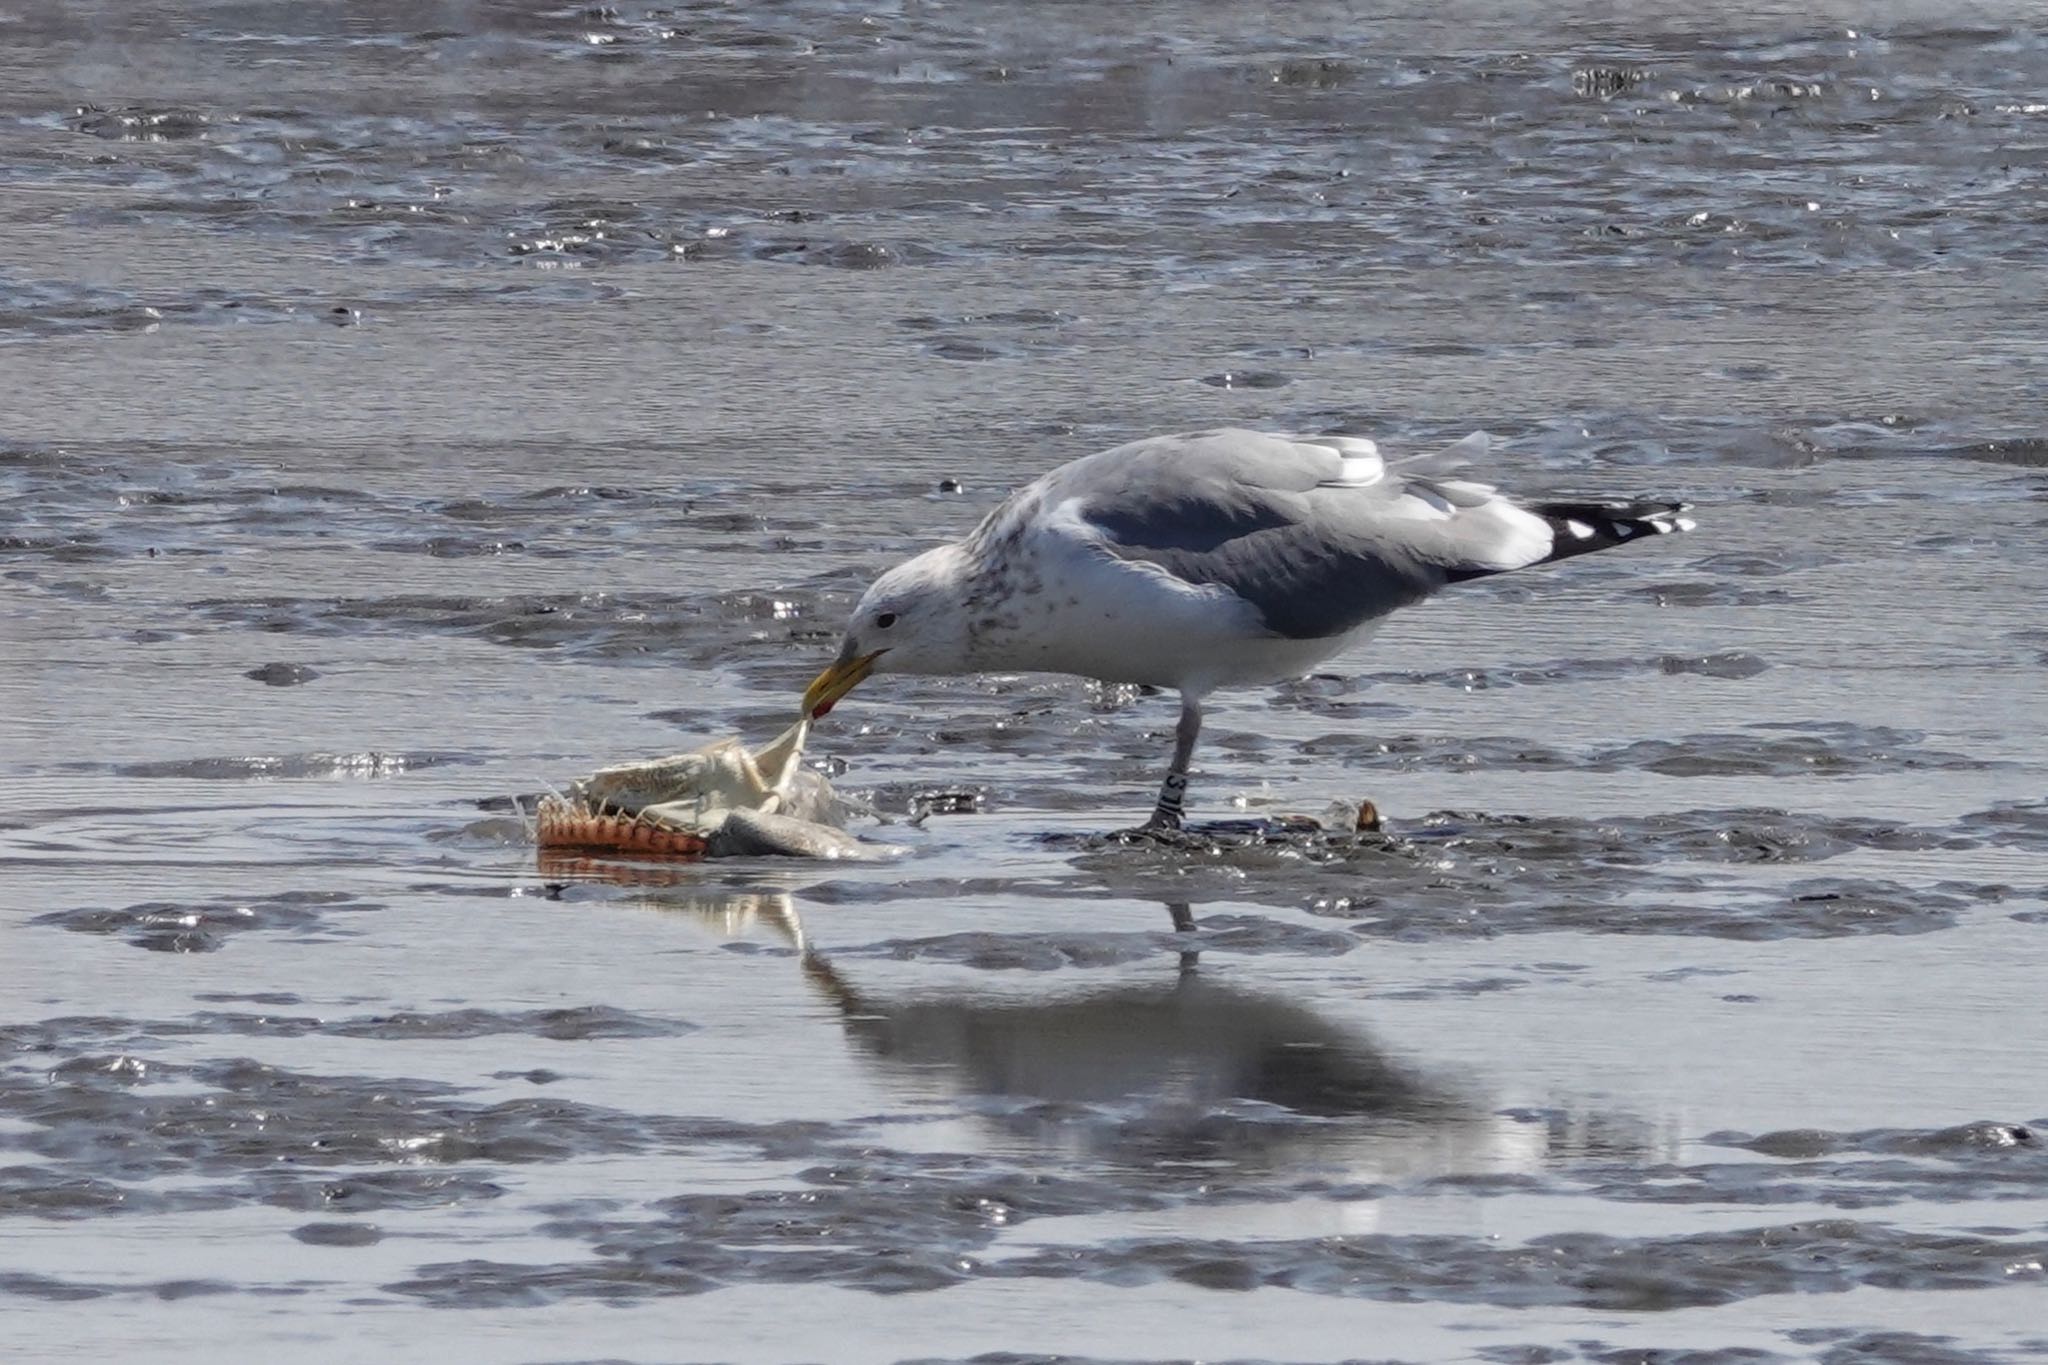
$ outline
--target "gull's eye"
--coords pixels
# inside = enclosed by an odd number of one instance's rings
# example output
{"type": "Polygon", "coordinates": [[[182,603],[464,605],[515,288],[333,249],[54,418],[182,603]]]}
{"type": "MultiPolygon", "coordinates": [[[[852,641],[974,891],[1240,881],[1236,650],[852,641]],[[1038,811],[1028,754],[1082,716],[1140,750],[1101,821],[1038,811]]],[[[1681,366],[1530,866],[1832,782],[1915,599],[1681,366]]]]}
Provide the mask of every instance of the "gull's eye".
{"type": "Polygon", "coordinates": [[[877,616],[875,624],[879,629],[887,629],[893,626],[899,617],[893,612],[884,612],[877,616]]]}

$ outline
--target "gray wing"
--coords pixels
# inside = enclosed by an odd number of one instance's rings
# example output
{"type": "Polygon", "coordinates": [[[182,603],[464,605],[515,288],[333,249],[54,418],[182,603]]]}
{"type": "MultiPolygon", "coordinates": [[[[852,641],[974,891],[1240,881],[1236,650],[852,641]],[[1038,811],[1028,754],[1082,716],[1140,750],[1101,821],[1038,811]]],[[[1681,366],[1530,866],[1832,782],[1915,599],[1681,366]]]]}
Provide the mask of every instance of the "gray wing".
{"type": "Polygon", "coordinates": [[[1069,502],[1102,549],[1121,560],[1150,564],[1187,582],[1225,588],[1253,605],[1274,634],[1301,639],[1336,636],[1427,596],[1448,581],[1535,564],[1552,554],[1556,536],[1549,520],[1517,506],[1485,485],[1404,474],[1383,462],[1371,442],[1348,438],[1293,438],[1233,429],[1147,439],[1079,460],[1050,474],[1035,491],[1045,507],[1069,502]]]}

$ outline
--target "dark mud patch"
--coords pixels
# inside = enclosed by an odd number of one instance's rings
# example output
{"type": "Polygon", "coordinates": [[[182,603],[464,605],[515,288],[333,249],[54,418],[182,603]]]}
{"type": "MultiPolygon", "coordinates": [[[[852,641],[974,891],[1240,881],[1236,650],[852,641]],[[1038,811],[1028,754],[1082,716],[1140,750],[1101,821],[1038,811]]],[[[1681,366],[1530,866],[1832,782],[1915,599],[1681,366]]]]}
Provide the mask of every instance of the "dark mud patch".
{"type": "Polygon", "coordinates": [[[923,939],[889,940],[838,954],[843,957],[875,956],[901,961],[935,961],[987,970],[1049,972],[1072,967],[1107,967],[1154,958],[1172,949],[1171,935],[1122,933],[1011,934],[968,932],[923,939]]]}
{"type": "Polygon", "coordinates": [[[1699,608],[1720,607],[1764,608],[1785,606],[1800,601],[1798,596],[1784,589],[1745,588],[1730,582],[1711,580],[1692,580],[1651,584],[1627,590],[1628,596],[1659,607],[1699,608]]]}
{"type": "Polygon", "coordinates": [[[479,755],[448,751],[365,751],[353,753],[318,752],[290,754],[213,756],[115,765],[113,772],[124,778],[163,779],[190,779],[227,782],[273,780],[336,779],[380,780],[427,768],[482,762],[479,755]]]}
{"type": "Polygon", "coordinates": [[[505,1198],[514,1191],[511,1182],[502,1182],[485,1172],[432,1167],[400,1166],[382,1170],[355,1170],[297,1175],[283,1173],[254,1175],[252,1184],[226,1187],[221,1198],[240,1204],[252,1201],[304,1213],[356,1215],[387,1211],[412,1211],[476,1206],[505,1198]]]}
{"type": "Polygon", "coordinates": [[[1812,815],[1767,808],[1728,808],[1587,821],[1566,817],[1513,816],[1445,811],[1426,816],[1407,836],[1427,847],[1491,852],[1543,861],[1590,857],[1610,867],[1648,867],[1680,863],[1802,863],[1822,861],[1855,850],[1911,851],[1968,846],[1943,833],[1869,817],[1812,815]]]}
{"type": "Polygon", "coordinates": [[[1357,683],[1436,686],[1462,691],[1481,691],[1516,687],[1565,685],[1653,674],[1673,675],[1692,674],[1728,680],[1742,680],[1760,675],[1771,667],[1765,659],[1748,651],[1733,650],[1702,654],[1664,654],[1649,658],[1581,658],[1483,668],[1373,673],[1357,679],[1357,683]]]}
{"type": "MultiPolygon", "coordinates": [[[[773,593],[732,592],[693,600],[664,593],[566,593],[490,596],[418,595],[378,598],[325,598],[273,597],[198,601],[192,608],[211,621],[259,632],[343,638],[371,630],[410,635],[473,637],[512,648],[558,651],[579,659],[689,666],[733,665],[736,646],[744,642],[757,657],[741,667],[780,666],[779,651],[823,658],[845,610],[836,593],[822,597],[812,589],[773,593]]],[[[461,553],[498,553],[471,536],[444,545],[470,547],[461,553]]]]}
{"type": "Polygon", "coordinates": [[[1048,972],[1069,968],[1104,968],[1157,958],[1163,954],[1202,951],[1250,955],[1337,956],[1358,947],[1356,936],[1262,916],[1241,914],[1211,916],[1201,921],[1195,933],[1073,932],[967,932],[920,939],[889,940],[844,951],[839,956],[941,962],[983,970],[1048,972]]]}
{"type": "Polygon", "coordinates": [[[1782,890],[1760,892],[1716,889],[1682,899],[1654,895],[1622,896],[1604,900],[1536,898],[1528,900],[1403,900],[1376,893],[1368,898],[1352,898],[1346,908],[1327,902],[1317,908],[1323,914],[1348,913],[1357,918],[1354,931],[1367,936],[1422,940],[1443,937],[1487,938],[1506,934],[1569,931],[1633,935],[1686,936],[1755,941],[1923,934],[1954,927],[1968,911],[1992,897],[1917,888],[1874,879],[1814,879],[1793,882],[1782,890]]]}
{"type": "MultiPolygon", "coordinates": [[[[1089,835],[1044,835],[1044,845],[1070,852],[1073,865],[1099,894],[1153,899],[1165,905],[1225,901],[1294,906],[1320,918],[1352,921],[1352,934],[1421,939],[1562,931],[1686,935],[1746,939],[1921,933],[1950,926],[1979,906],[2000,904],[2011,888],[1948,881],[1920,884],[1880,878],[1821,878],[1785,875],[1760,886],[1756,874],[1782,867],[1784,873],[1852,852],[1968,849],[1978,844],[1965,835],[1867,818],[1808,815],[1765,809],[1729,809],[1595,820],[1443,811],[1379,834],[1298,832],[1268,821],[1256,832],[1202,825],[1168,839],[1089,835]]],[[[1027,884],[1006,888],[1012,895],[1040,894],[1027,884]]],[[[1305,942],[1284,951],[1317,951],[1305,942]]]]}
{"type": "Polygon", "coordinates": [[[342,892],[301,891],[244,899],[218,899],[207,902],[148,902],[120,908],[82,907],[44,914],[29,921],[79,933],[116,936],[137,947],[156,952],[203,953],[221,950],[236,936],[251,932],[281,933],[300,941],[314,941],[356,932],[337,923],[333,916],[383,909],[376,903],[359,901],[342,892]]]}
{"type": "Polygon", "coordinates": [[[167,327],[304,325],[353,326],[362,320],[361,310],[330,298],[307,294],[244,295],[211,288],[175,292],[157,291],[146,295],[64,279],[0,279],[0,345],[75,337],[82,334],[147,335],[167,327]]]}
{"type": "MultiPolygon", "coordinates": [[[[822,1122],[747,1123],[722,1119],[633,1114],[589,1104],[534,1098],[487,1104],[464,1100],[458,1087],[404,1077],[320,1075],[237,1057],[176,1063],[149,1059],[165,1039],[218,1035],[217,1021],[158,1022],[80,1017],[0,1030],[0,1117],[9,1123],[8,1146],[27,1159],[0,1168],[0,1213],[65,1218],[262,1203],[319,1213],[433,1207],[501,1198],[508,1188],[500,1168],[597,1156],[657,1152],[698,1152],[724,1144],[773,1160],[834,1158],[849,1134],[822,1122]]],[[[547,1039],[560,1021],[543,1012],[522,1030],[547,1039]]],[[[582,1031],[590,1016],[580,1010],[566,1041],[621,1035],[582,1031]]],[[[357,1021],[344,1036],[376,1036],[374,1028],[357,1021]]],[[[401,1038],[480,1035],[412,1032],[401,1038]]]]}
{"type": "Polygon", "coordinates": [[[1971,443],[1950,448],[1942,453],[1952,458],[2028,468],[2048,468],[2048,440],[2036,435],[1971,443]]]}
{"type": "MultiPolygon", "coordinates": [[[[1071,349],[1072,344],[1064,333],[1080,319],[1059,310],[1023,308],[978,314],[909,316],[897,320],[897,325],[917,335],[923,351],[939,359],[958,362],[1012,361],[1049,357],[1071,349]]],[[[957,483],[949,490],[942,487],[940,491],[962,492],[957,483]]]]}
{"type": "MultiPolygon", "coordinates": [[[[1021,1172],[978,1157],[895,1153],[813,1167],[801,1173],[799,1188],[728,1194],[687,1194],[655,1202],[634,1219],[565,1216],[544,1225],[544,1232],[587,1243],[595,1257],[560,1265],[477,1260],[431,1265],[386,1289],[444,1306],[530,1305],[577,1298],[623,1301],[695,1294],[736,1283],[830,1284],[883,1293],[938,1289],[962,1282],[981,1271],[981,1256],[1009,1229],[1039,1218],[1164,1207],[1167,1196],[1110,1180],[1045,1172],[1021,1172]]],[[[1174,1183],[1199,1183],[1181,1175],[1174,1183]]]]}
{"type": "Polygon", "coordinates": [[[1278,371],[1246,369],[1215,372],[1202,376],[1198,382],[1210,387],[1229,390],[1272,390],[1286,387],[1293,382],[1290,376],[1278,371]]]}
{"type": "Polygon", "coordinates": [[[1932,1157],[1950,1161],[1974,1161],[1988,1157],[2008,1169],[2016,1167],[2048,1178],[2048,1120],[2037,1119],[2027,1124],[1984,1120],[1937,1129],[1877,1129],[1849,1132],[1809,1129],[1780,1130],[1756,1135],[1726,1132],[1707,1135],[1704,1141],[1789,1160],[1858,1153],[1892,1156],[1932,1157]]]}
{"type": "MultiPolygon", "coordinates": [[[[805,1170],[801,1188],[726,1195],[691,1194],[659,1201],[647,1210],[653,1217],[557,1219],[544,1229],[556,1236],[587,1242],[595,1258],[557,1265],[474,1260],[422,1267],[417,1276],[385,1288],[443,1306],[531,1305],[578,1298],[625,1301],[695,1294],[736,1283],[829,1284],[884,1294],[946,1288],[988,1272],[983,1256],[1010,1230],[1035,1219],[1164,1208],[1170,1196],[1110,1179],[1015,1170],[975,1157],[899,1154],[881,1160],[844,1162],[805,1170]]],[[[1202,1201],[1229,1202],[1224,1196],[1200,1193],[1200,1178],[1182,1174],[1163,1180],[1202,1201]]]]}
{"type": "MultiPolygon", "coordinates": [[[[1924,736],[1914,732],[1839,723],[1815,722],[1797,726],[1757,725],[1765,733],[1703,732],[1672,739],[1642,740],[1618,746],[1569,751],[1521,736],[1400,735],[1377,737],[1344,730],[1310,738],[1298,745],[1301,754],[1338,759],[1363,767],[1383,767],[1398,771],[1559,771],[1605,772],[1641,770],[1671,777],[1840,777],[1914,770],[1956,771],[1985,770],[2006,766],[2002,761],[1924,746],[1924,736]],[[1777,733],[1793,728],[1806,733],[1777,733]]],[[[1473,688],[1492,684],[1467,682],[1473,688]]]]}
{"type": "MultiPolygon", "coordinates": [[[[1668,1238],[1626,1238],[1583,1233],[1556,1234],[1516,1246],[1452,1237],[1368,1236],[1264,1243],[1133,1240],[1074,1252],[1038,1253],[999,1262],[988,1272],[1005,1278],[1075,1278],[1122,1286],[1167,1281],[1214,1285],[1223,1276],[1233,1288],[1284,1287],[1311,1293],[1392,1301],[1430,1300],[1516,1307],[1568,1306],[1607,1311],[1662,1311],[1727,1304],[1780,1293],[1844,1292],[1859,1287],[1942,1289],[2015,1284],[2014,1267],[2042,1261],[2048,1241],[1918,1233],[1867,1222],[1840,1220],[1668,1238]]],[[[2039,1270],[2016,1279],[2039,1286],[2039,1270]]]]}
{"type": "MultiPolygon", "coordinates": [[[[77,1302],[111,1296],[145,1297],[168,1303],[196,1297],[238,1293],[242,1287],[218,1280],[180,1279],[137,1284],[99,1283],[27,1273],[0,1273],[0,1292],[55,1303],[77,1302]]],[[[297,1289],[284,1289],[271,1292],[294,1294],[304,1292],[297,1289]]]]}
{"type": "Polygon", "coordinates": [[[128,106],[112,108],[89,104],[77,106],[63,122],[72,131],[108,140],[149,141],[179,141],[204,136],[212,121],[205,113],[194,109],[171,106],[128,106]]]}
{"type": "MultiPolygon", "coordinates": [[[[1791,1332],[1786,1335],[1797,1341],[1830,1341],[1835,1342],[1814,1358],[1822,1365],[1866,1365],[1878,1361],[1899,1365],[1984,1365],[1987,1360],[2007,1356],[2008,1352],[1989,1352],[1964,1345],[1956,1336],[1905,1331],[1858,1332],[1851,1328],[1828,1331],[1791,1332]]],[[[2048,1338],[2036,1338],[2016,1342],[2017,1349],[2029,1355],[2048,1355],[2048,1338]]]]}
{"type": "Polygon", "coordinates": [[[599,1005],[523,1011],[498,1011],[474,1008],[429,1013],[407,1012],[333,1020],[305,1016],[204,1013],[194,1016],[193,1023],[206,1032],[236,1036],[291,1037],[321,1035],[391,1041],[430,1039],[469,1039],[509,1035],[527,1036],[559,1042],[630,1038],[678,1037],[696,1030],[696,1026],[678,1019],[659,1018],[599,1005]]]}
{"type": "Polygon", "coordinates": [[[1840,1293],[1862,1287],[1938,1289],[2039,1285],[2039,1273],[2020,1270],[2048,1255],[2040,1239],[1910,1232],[1867,1221],[1836,1220],[1659,1239],[1565,1232],[1517,1244],[1454,1236],[1341,1236],[1293,1241],[1141,1239],[1000,1254],[998,1231],[1036,1215],[1149,1207],[1149,1201],[1044,1176],[1021,1190],[1009,1181],[923,1175],[878,1181],[872,1176],[819,1191],[667,1201],[657,1221],[571,1225],[557,1230],[587,1240],[597,1257],[552,1265],[475,1260],[424,1267],[416,1277],[386,1287],[443,1306],[536,1305],[568,1299],[624,1301],[701,1293],[731,1283],[825,1283],[883,1293],[937,1289],[975,1279],[1076,1280],[1125,1288],[1165,1281],[1232,1291],[1274,1286],[1319,1295],[1396,1302],[1431,1301],[1516,1308],[1571,1307],[1603,1311],[1656,1312],[1737,1303],[1779,1293],[1840,1293]],[[742,1247],[725,1244],[736,1228],[755,1230],[742,1247]],[[888,1213],[872,1207],[876,1193],[887,1193],[888,1213]]]}
{"type": "Polygon", "coordinates": [[[202,1191],[163,1192],[133,1189],[115,1181],[48,1167],[22,1164],[0,1167],[0,1219],[23,1216],[56,1221],[84,1220],[125,1212],[156,1214],[220,1208],[230,1201],[202,1191]]]}
{"type": "Polygon", "coordinates": [[[271,662],[246,671],[243,676],[272,687],[287,687],[303,685],[316,679],[321,675],[308,665],[279,662],[271,662]]]}
{"type": "Polygon", "coordinates": [[[1727,808],[1589,820],[1566,816],[1527,816],[1445,810],[1400,823],[1396,832],[1328,830],[1300,816],[1261,821],[1206,823],[1167,835],[1049,835],[1045,844],[1095,854],[1127,849],[1136,857],[1189,860],[1224,859],[1251,866],[1264,857],[1316,864],[1425,858],[1449,850],[1492,853],[1542,862],[1592,858],[1608,867],[1646,869],[1684,863],[1758,863],[1822,861],[1856,849],[1913,851],[1974,846],[1964,838],[1868,817],[1807,815],[1767,808],[1727,808]]]}
{"type": "Polygon", "coordinates": [[[1570,1192],[1622,1203],[1750,1208],[1796,1205],[1856,1210],[1911,1205],[1929,1206],[2002,1201],[2031,1205],[2039,1200],[2048,1172],[2039,1123],[2019,1124],[1986,1121],[1928,1130],[1885,1129],[1846,1133],[1814,1129],[1789,1129],[1760,1134],[1716,1133],[1704,1141],[1744,1151],[1760,1159],[1650,1165],[1596,1161],[1570,1170],[1562,1180],[1543,1187],[1550,1192],[1570,1192]]]}
{"type": "Polygon", "coordinates": [[[1930,770],[1983,770],[2004,766],[2000,761],[1923,747],[1925,736],[1917,732],[1839,722],[1762,723],[1752,728],[1769,732],[1761,736],[1739,732],[1689,735],[1679,741],[1644,741],[1598,756],[1592,766],[1640,767],[1669,776],[1787,776],[1805,773],[1830,777],[1871,771],[1930,770]]]}
{"type": "Polygon", "coordinates": [[[292,1230],[291,1237],[306,1245],[333,1247],[357,1247],[377,1244],[383,1239],[383,1231],[373,1224],[342,1222],[316,1222],[302,1225],[292,1230]]]}
{"type": "Polygon", "coordinates": [[[1963,817],[1959,827],[1969,836],[1994,846],[2014,848],[2037,853],[2048,852],[2048,803],[2030,802],[2004,803],[1963,817]]]}

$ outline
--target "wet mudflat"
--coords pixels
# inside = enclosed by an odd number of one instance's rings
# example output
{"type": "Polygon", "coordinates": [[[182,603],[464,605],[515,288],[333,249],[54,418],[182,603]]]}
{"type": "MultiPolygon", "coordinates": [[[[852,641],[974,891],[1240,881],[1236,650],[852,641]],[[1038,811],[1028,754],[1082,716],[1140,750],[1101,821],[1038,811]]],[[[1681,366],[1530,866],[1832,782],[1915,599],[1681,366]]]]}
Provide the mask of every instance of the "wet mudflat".
{"type": "Polygon", "coordinates": [[[2048,896],[2043,377],[2038,189],[2048,52],[2022,8],[1895,7],[1880,27],[1829,6],[1292,8],[355,5],[36,6],[0,20],[0,586],[1,1306],[22,1359],[290,1359],[951,1360],[2024,1361],[2048,1354],[2048,1062],[2038,1038],[2048,896]],[[1369,434],[1404,452],[1486,427],[1506,442],[1492,475],[1530,492],[1676,495],[1699,504],[1697,534],[1445,595],[1311,678],[1218,701],[1192,801],[1233,823],[1378,802],[1383,834],[1130,847],[1103,836],[1143,814],[1169,741],[1171,701],[1064,679],[877,680],[820,727],[813,754],[896,822],[862,831],[911,848],[893,865],[542,866],[496,799],[727,733],[774,734],[865,579],[1053,463],[1136,435],[1221,422],[1369,434]]]}

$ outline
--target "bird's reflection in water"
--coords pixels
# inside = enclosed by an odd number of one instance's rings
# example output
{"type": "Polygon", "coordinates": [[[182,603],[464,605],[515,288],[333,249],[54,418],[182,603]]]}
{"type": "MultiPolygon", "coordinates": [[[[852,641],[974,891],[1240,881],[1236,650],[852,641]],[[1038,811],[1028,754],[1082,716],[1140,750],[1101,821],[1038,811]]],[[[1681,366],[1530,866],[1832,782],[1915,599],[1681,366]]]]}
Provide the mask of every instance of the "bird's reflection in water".
{"type": "Polygon", "coordinates": [[[813,953],[805,959],[805,972],[839,1007],[849,1039],[907,1086],[941,1085],[961,1095],[984,1120],[1010,1133],[1137,1164],[1227,1162],[1238,1167],[1294,1163],[1316,1151],[1340,1160],[1351,1180],[1379,1180],[1395,1174],[1520,1168],[1542,1159],[1544,1127],[1501,1116],[1387,1056],[1367,1038],[1284,996],[1204,975],[1187,952],[1177,972],[1157,981],[1123,982],[1042,999],[962,994],[887,1000],[852,986],[832,964],[813,953]]]}
{"type": "MultiPolygon", "coordinates": [[[[1193,950],[1157,978],[1030,996],[994,991],[889,994],[856,984],[849,972],[809,945],[790,895],[772,890],[661,895],[661,908],[688,913],[726,936],[762,927],[799,949],[803,974],[834,1006],[850,1041],[901,1091],[957,1096],[969,1111],[1010,1135],[1140,1164],[1226,1162],[1239,1166],[1325,1160],[1343,1168],[1347,1181],[1533,1170],[1561,1156],[1644,1147],[1641,1126],[1627,1120],[1550,1112],[1504,1113],[1478,1087],[1435,1079],[1385,1053],[1368,1035],[1281,991],[1248,986],[1204,972],[1193,950]]],[[[1176,930],[1195,929],[1189,906],[1168,905],[1176,930]]]]}

